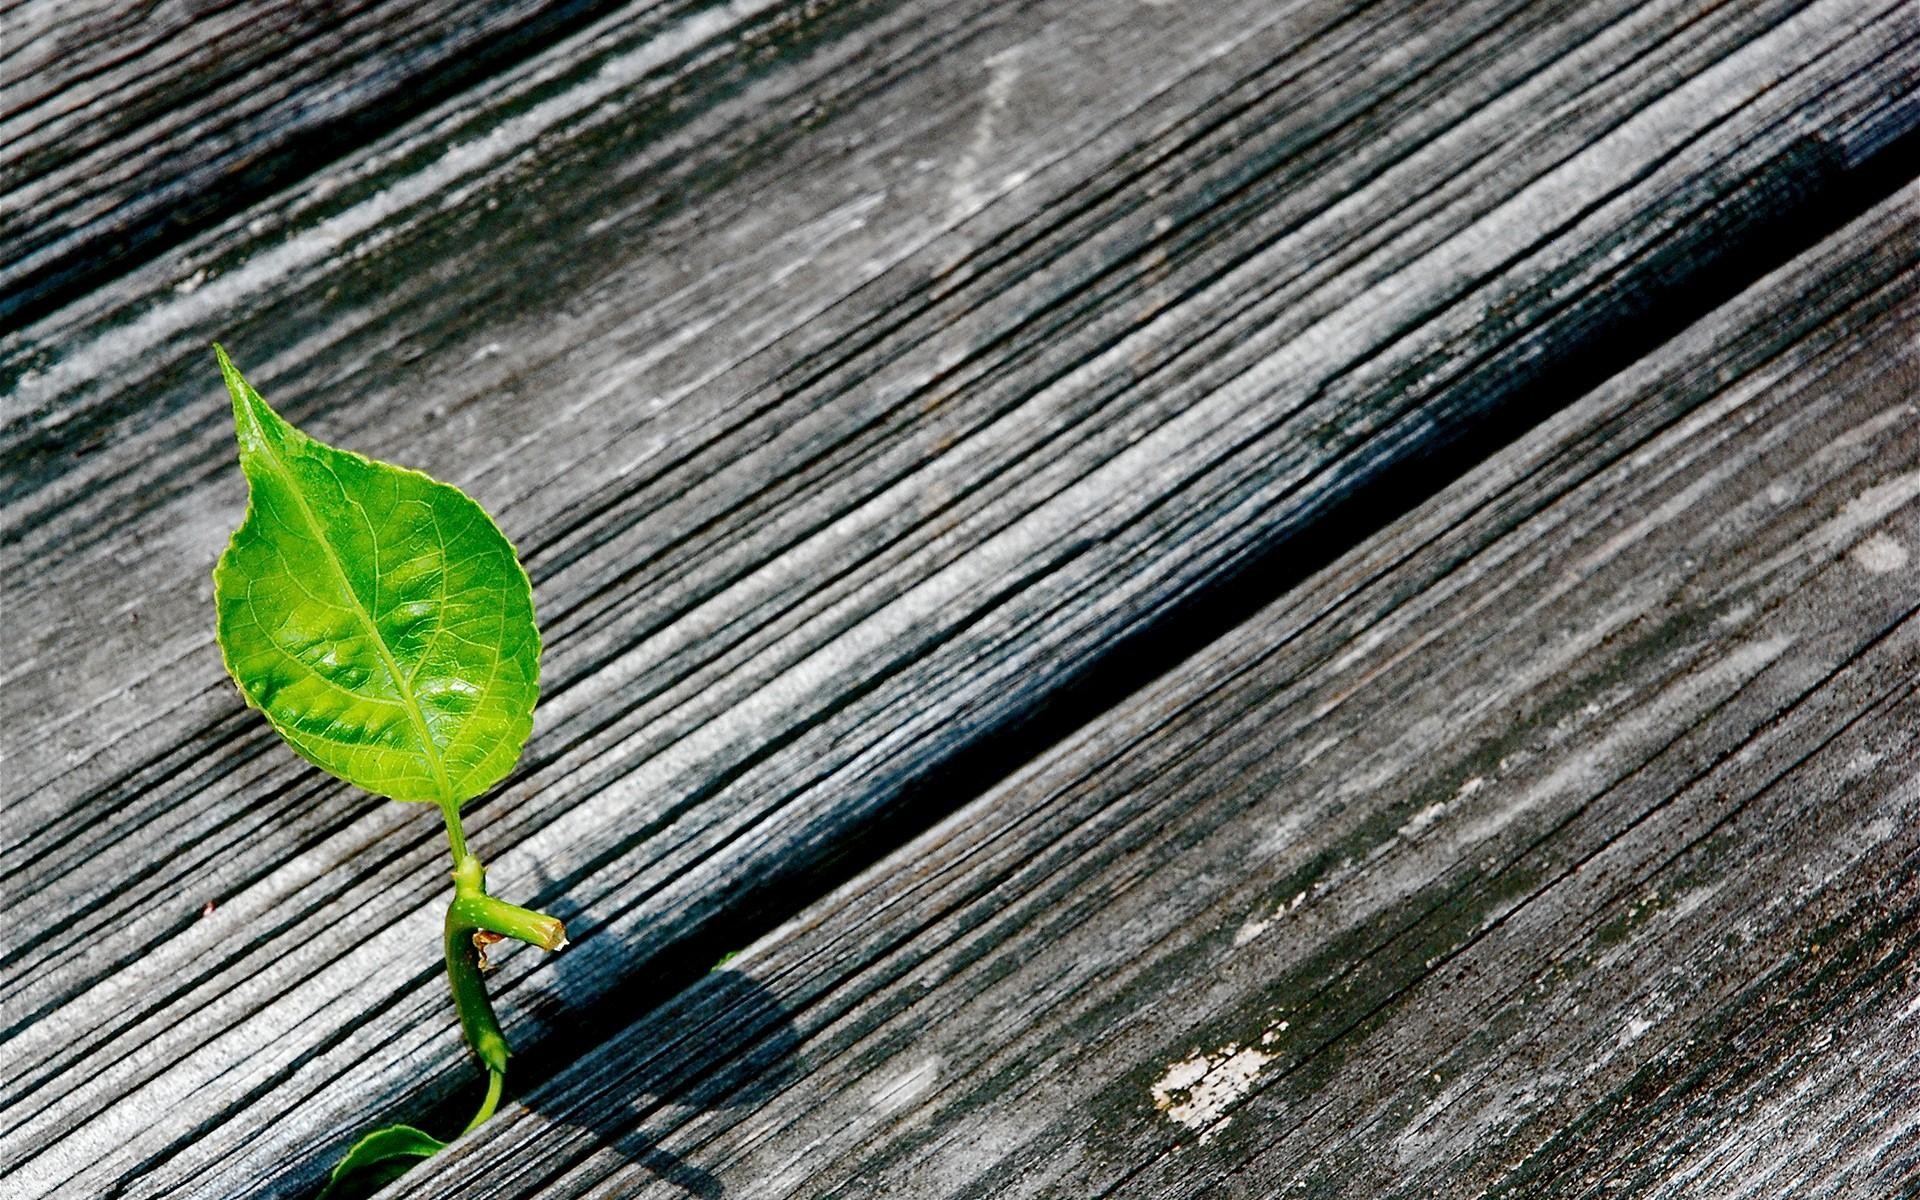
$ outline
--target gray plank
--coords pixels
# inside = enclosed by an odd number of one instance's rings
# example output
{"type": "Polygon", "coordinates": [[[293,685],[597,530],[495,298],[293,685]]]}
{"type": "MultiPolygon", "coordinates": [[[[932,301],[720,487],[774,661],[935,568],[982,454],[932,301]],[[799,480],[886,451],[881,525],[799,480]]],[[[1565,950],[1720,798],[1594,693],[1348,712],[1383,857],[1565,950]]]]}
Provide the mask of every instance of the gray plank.
{"type": "Polygon", "coordinates": [[[1906,1196],[1920,1175],[1920,349],[1920,187],[1913,189],[1727,306],[770,936],[665,1008],[640,1020],[409,1179],[409,1196],[1542,1196],[1906,1196]]]}
{"type": "Polygon", "coordinates": [[[1681,314],[1867,193],[1914,119],[1910,5],[1824,4],[1108,6],[728,7],[657,26],[641,8],[379,143],[330,173],[0,342],[4,463],[6,808],[0,870],[20,949],[0,964],[0,1165],[24,1194],[249,1194],[302,1187],[371,1118],[422,1112],[469,1081],[431,949],[445,875],[431,823],[316,780],[241,711],[209,642],[206,572],[241,506],[204,340],[220,335],[274,401],[323,436],[457,480],[490,505],[527,552],[548,637],[547,691],[526,768],[474,811],[474,838],[505,894],[569,909],[582,940],[556,965],[511,959],[497,985],[532,1079],[632,1017],[651,980],[777,913],[879,821],[930,822],[956,799],[925,781],[958,753],[1034,718],[1084,671],[1346,497],[1491,422],[1537,420],[1681,314]]]}
{"type": "Polygon", "coordinates": [[[164,0],[134,6],[113,0],[15,0],[0,8],[0,324],[16,325],[116,275],[207,224],[301,181],[317,167],[583,25],[600,5],[563,0],[484,0],[480,3],[284,3],[256,0],[211,4],[164,0]]]}

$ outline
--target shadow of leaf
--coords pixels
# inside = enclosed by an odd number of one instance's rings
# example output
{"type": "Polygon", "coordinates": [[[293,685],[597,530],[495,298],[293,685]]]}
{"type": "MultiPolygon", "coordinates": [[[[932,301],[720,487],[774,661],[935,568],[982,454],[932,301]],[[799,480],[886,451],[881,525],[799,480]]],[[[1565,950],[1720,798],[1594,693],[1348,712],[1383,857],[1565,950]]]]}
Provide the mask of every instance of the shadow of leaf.
{"type": "MultiPolygon", "coordinates": [[[[590,1049],[581,1064],[521,1097],[528,1110],[588,1132],[602,1152],[609,1150],[690,1196],[715,1200],[727,1194],[717,1177],[666,1146],[675,1130],[705,1114],[750,1108],[767,1100],[797,1074],[800,1037],[787,1007],[764,984],[724,963],[590,1049]]],[[[542,1009],[546,1023],[584,1019],[593,1024],[606,1019],[607,996],[574,975],[563,952],[552,965],[542,1009]]],[[[602,946],[596,958],[603,965],[610,956],[602,946]]]]}

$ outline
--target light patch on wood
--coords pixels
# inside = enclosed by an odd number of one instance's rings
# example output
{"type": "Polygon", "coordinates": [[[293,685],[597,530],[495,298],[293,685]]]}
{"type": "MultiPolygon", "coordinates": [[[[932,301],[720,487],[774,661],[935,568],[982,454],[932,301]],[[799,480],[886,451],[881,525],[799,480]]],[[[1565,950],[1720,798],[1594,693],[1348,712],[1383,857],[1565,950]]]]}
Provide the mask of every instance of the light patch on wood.
{"type": "MultiPolygon", "coordinates": [[[[1573,755],[1568,755],[1546,778],[1479,820],[1450,829],[1453,844],[1464,846],[1477,844],[1495,835],[1520,816],[1570,794],[1591,793],[1607,785],[1610,772],[1638,746],[1645,746],[1673,721],[1674,714],[1689,711],[1709,695],[1730,695],[1772,664],[1794,643],[1791,636],[1779,635],[1733,647],[1716,662],[1699,668],[1610,725],[1573,755]]],[[[1502,760],[1501,771],[1508,769],[1508,760],[1502,760]]]]}
{"type": "Polygon", "coordinates": [[[1328,750],[1338,745],[1342,739],[1337,735],[1333,735],[1322,739],[1306,751],[1299,761],[1298,765],[1303,768],[1309,765],[1328,750]]]}
{"type": "Polygon", "coordinates": [[[1007,107],[1020,74],[1019,62],[1025,47],[1014,46],[988,57],[983,64],[989,73],[981,108],[970,143],[962,153],[954,169],[951,212],[952,221],[957,224],[982,208],[994,197],[981,186],[981,174],[987,165],[994,162],[993,152],[996,140],[996,122],[1007,107]]]}
{"type": "Polygon", "coordinates": [[[1909,554],[1905,546],[1885,533],[1876,533],[1853,548],[1851,555],[1853,561],[1871,574],[1883,574],[1898,570],[1906,566],[1909,561],[1909,554]]]}
{"type": "Polygon", "coordinates": [[[1864,529],[1882,520],[1898,509],[1920,497],[1920,468],[1866,489],[1845,504],[1840,513],[1816,531],[1816,539],[1823,544],[1832,545],[1849,540],[1864,529]]]}
{"type": "Polygon", "coordinates": [[[1269,857],[1282,853],[1297,842],[1310,817],[1307,811],[1297,809],[1284,815],[1265,831],[1258,842],[1256,853],[1263,857],[1269,857]]]}
{"type": "Polygon", "coordinates": [[[1415,840],[1444,815],[1448,807],[1447,802],[1435,802],[1415,813],[1397,830],[1397,836],[1403,839],[1415,840]]]}
{"type": "MultiPolygon", "coordinates": [[[[1250,1093],[1260,1070],[1276,1057],[1252,1046],[1242,1047],[1237,1043],[1229,1043],[1214,1052],[1198,1054],[1170,1066],[1151,1089],[1156,1108],[1181,1125],[1200,1134],[1199,1143],[1204,1144],[1229,1122],[1228,1109],[1250,1093]]],[[[1261,1045],[1271,1045],[1284,1023],[1261,1038],[1261,1045]]]]}
{"type": "Polygon", "coordinates": [[[1904,1022],[1920,1014],[1920,992],[1916,994],[1897,1017],[1896,1021],[1904,1022]]]}
{"type": "Polygon", "coordinates": [[[874,1109],[883,1114],[890,1115],[908,1108],[931,1089],[938,1080],[942,1062],[938,1055],[930,1055],[916,1061],[905,1071],[896,1075],[881,1086],[870,1102],[874,1109]]]}

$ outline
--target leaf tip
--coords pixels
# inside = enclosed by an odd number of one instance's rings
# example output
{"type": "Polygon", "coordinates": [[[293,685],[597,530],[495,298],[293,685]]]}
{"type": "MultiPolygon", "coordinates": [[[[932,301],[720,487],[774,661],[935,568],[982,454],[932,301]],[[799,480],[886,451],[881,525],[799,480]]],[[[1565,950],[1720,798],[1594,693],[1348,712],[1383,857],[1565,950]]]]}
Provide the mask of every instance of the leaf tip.
{"type": "MultiPolygon", "coordinates": [[[[249,383],[220,343],[214,342],[212,346],[233,406],[236,433],[241,445],[244,463],[247,452],[265,445],[270,431],[291,431],[290,427],[249,383]]],[[[284,439],[287,433],[282,432],[277,435],[284,439]]]]}
{"type": "Polygon", "coordinates": [[[223,379],[237,404],[243,395],[252,391],[242,375],[223,346],[217,342],[211,343],[223,379]]]}

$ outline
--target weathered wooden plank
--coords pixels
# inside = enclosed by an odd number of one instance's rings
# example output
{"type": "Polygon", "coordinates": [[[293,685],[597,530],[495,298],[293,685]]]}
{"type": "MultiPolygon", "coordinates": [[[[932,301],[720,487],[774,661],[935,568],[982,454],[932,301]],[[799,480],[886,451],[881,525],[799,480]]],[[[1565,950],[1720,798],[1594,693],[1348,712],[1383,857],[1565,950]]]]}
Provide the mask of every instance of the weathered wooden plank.
{"type": "Polygon", "coordinates": [[[200,344],[219,333],[278,404],[324,436],[461,481],[495,509],[528,554],[549,636],[548,691],[527,768],[475,814],[496,887],[576,912],[564,1007],[551,1003],[557,973],[509,963],[502,1006],[536,1073],[632,1015],[624,999],[673,959],[763,919],[876,819],[927,820],[958,799],[921,786],[959,749],[1025,722],[1112,650],[1372,481],[1490,420],[1530,420],[1865,192],[1912,118],[1914,24],[1906,5],[1248,5],[1125,11],[1100,6],[727,8],[661,28],[633,18],[399,134],[320,180],[0,343],[7,397],[4,602],[16,651],[0,691],[9,773],[1,870],[22,949],[1,964],[0,1165],[20,1189],[160,1194],[190,1179],[210,1195],[299,1187],[362,1123],[467,1077],[429,948],[444,880],[436,834],[418,815],[346,796],[296,767],[238,707],[209,646],[204,574],[241,505],[200,344]]]}
{"type": "Polygon", "coordinates": [[[413,2],[300,3],[248,0],[214,5],[167,0],[133,6],[113,0],[17,0],[0,8],[0,327],[17,325],[108,280],[173,241],[300,181],[317,167],[581,26],[601,5],[573,0],[484,0],[480,3],[413,2]]]}
{"type": "Polygon", "coordinates": [[[771,936],[662,1010],[637,1022],[408,1181],[420,1196],[1670,1196],[1905,1196],[1920,1167],[1920,503],[1920,186],[1913,189],[1681,336],[771,936]]]}

